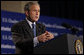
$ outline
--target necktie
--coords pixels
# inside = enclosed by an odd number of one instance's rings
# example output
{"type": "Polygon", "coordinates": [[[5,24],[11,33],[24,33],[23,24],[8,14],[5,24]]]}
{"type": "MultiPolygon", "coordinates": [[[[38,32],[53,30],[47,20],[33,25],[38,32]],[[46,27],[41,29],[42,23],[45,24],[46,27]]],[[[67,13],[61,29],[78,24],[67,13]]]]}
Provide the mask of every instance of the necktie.
{"type": "Polygon", "coordinates": [[[36,26],[33,22],[32,27],[34,35],[35,38],[36,36],[36,26]]]}

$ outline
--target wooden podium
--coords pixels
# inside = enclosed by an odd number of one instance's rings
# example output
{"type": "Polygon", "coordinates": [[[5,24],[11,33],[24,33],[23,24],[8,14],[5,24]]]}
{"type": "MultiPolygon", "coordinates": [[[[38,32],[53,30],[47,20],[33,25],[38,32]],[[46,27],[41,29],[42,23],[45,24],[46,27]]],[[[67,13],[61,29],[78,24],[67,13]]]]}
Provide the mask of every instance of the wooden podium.
{"type": "Polygon", "coordinates": [[[76,35],[72,35],[72,34],[65,34],[61,36],[53,39],[53,40],[48,41],[45,45],[42,45],[42,46],[36,47],[34,48],[34,54],[83,54],[83,39],[81,37],[78,37],[76,35]],[[80,47],[78,47],[79,45],[80,47]],[[79,41],[79,42],[76,42],[79,41]],[[79,44],[80,44],[80,45],[79,44]]]}

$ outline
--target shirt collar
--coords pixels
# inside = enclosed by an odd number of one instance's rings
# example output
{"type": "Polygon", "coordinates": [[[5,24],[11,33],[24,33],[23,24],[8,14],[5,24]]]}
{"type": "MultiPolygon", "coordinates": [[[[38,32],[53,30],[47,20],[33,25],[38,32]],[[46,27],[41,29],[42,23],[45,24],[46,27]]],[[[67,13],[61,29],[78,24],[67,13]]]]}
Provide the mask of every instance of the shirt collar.
{"type": "MultiPolygon", "coordinates": [[[[26,18],[26,19],[32,29],[32,22],[30,21],[26,18]]],[[[35,21],[34,24],[36,24],[35,21]]]]}

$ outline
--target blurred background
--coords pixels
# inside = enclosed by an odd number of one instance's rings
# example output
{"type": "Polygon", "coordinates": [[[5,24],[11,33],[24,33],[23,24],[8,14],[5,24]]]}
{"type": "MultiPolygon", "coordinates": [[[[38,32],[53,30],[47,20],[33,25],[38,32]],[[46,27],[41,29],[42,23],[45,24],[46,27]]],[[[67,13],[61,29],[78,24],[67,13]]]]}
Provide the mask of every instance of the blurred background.
{"type": "MultiPolygon", "coordinates": [[[[40,5],[41,10],[39,11],[41,12],[39,21],[37,21],[42,23],[46,26],[46,30],[47,30],[52,33],[53,33],[55,37],[60,37],[60,35],[62,35],[66,33],[67,35],[67,33],[75,35],[79,37],[82,37],[83,39],[83,15],[81,14],[82,12],[82,8],[81,4],[82,6],[82,2],[81,0],[73,1],[68,1],[70,0],[66,1],[61,0],[63,1],[58,0],[60,1],[55,0],[57,1],[31,1],[34,2],[38,2],[40,5]],[[65,23],[68,24],[68,25],[73,27],[79,30],[78,31],[78,32],[74,34],[71,29],[66,28],[61,24],[65,23]]],[[[15,47],[13,41],[12,43],[11,30],[12,25],[24,19],[25,19],[24,9],[24,5],[28,2],[31,2],[29,1],[1,1],[1,54],[14,54],[15,52],[15,47]]]]}

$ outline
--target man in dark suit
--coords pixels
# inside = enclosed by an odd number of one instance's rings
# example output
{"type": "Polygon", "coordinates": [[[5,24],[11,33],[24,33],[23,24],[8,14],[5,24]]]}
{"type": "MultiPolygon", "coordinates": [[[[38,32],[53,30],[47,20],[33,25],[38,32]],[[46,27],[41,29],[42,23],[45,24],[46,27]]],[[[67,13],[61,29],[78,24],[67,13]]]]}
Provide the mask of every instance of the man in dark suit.
{"type": "Polygon", "coordinates": [[[40,5],[36,2],[30,2],[26,4],[24,8],[25,13],[26,17],[26,19],[17,23],[13,25],[11,29],[13,41],[16,47],[16,54],[24,54],[33,53],[33,47],[34,47],[38,46],[36,45],[42,42],[45,42],[53,38],[54,38],[53,34],[45,30],[45,26],[42,24],[36,22],[38,21],[40,14],[40,5]]]}

